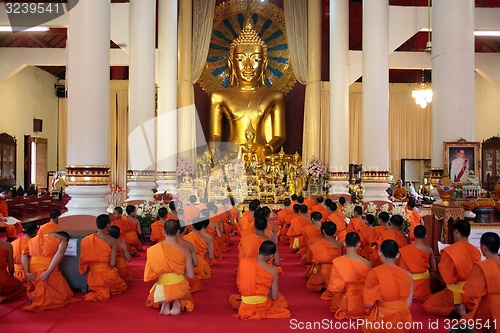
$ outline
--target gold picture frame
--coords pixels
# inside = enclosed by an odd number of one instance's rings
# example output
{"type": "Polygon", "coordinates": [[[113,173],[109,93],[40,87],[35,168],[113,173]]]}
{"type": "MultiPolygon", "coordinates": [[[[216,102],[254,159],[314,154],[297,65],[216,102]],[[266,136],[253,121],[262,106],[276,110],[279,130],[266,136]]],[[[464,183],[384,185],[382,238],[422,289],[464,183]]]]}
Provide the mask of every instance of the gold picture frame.
{"type": "Polygon", "coordinates": [[[463,183],[471,173],[472,174],[479,178],[481,174],[481,152],[480,150],[481,146],[480,142],[468,142],[463,139],[453,142],[443,142],[444,152],[444,164],[443,175],[447,176],[451,179],[453,183],[463,183]]]}

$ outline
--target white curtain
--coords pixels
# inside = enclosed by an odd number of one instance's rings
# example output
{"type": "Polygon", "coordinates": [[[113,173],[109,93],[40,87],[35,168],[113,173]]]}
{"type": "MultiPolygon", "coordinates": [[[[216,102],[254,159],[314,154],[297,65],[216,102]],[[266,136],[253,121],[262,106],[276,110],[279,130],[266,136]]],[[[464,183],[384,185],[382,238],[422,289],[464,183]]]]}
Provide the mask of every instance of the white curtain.
{"type": "Polygon", "coordinates": [[[216,0],[193,0],[193,26],[192,49],[192,80],[193,84],[197,82],[201,75],[206,62],[209,50],[209,47],[213,25],[213,20],[216,0]]]}
{"type": "Polygon", "coordinates": [[[295,76],[300,83],[304,85],[307,83],[308,74],[307,59],[307,0],[283,0],[287,42],[290,54],[291,61],[295,76]]]}

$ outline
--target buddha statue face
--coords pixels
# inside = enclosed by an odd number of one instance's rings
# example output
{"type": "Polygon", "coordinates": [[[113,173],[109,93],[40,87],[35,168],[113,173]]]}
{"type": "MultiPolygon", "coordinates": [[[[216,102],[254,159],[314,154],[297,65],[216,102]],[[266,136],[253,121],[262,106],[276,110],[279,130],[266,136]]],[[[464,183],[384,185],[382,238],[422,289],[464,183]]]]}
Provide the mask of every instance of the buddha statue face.
{"type": "Polygon", "coordinates": [[[239,86],[245,88],[250,88],[257,87],[262,80],[265,67],[267,61],[264,57],[264,50],[262,46],[258,45],[236,45],[233,51],[233,55],[231,59],[234,78],[239,86]]]}

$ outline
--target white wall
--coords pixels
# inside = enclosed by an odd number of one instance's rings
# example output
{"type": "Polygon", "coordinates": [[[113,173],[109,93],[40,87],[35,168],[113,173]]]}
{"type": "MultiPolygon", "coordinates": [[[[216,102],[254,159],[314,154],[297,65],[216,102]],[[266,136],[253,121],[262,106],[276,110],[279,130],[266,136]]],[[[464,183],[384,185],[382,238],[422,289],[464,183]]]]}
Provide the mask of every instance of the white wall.
{"type": "Polygon", "coordinates": [[[481,142],[493,136],[500,136],[500,89],[477,73],[475,75],[475,141],[481,142]]]}
{"type": "Polygon", "coordinates": [[[17,157],[16,186],[20,185],[24,187],[24,136],[29,135],[36,137],[48,138],[48,170],[56,170],[57,156],[57,130],[58,108],[58,100],[56,96],[54,85],[58,82],[56,77],[37,67],[28,66],[10,78],[0,82],[0,133],[5,132],[13,136],[17,139],[17,157]],[[43,119],[43,131],[38,133],[33,132],[33,118],[43,119]]]}

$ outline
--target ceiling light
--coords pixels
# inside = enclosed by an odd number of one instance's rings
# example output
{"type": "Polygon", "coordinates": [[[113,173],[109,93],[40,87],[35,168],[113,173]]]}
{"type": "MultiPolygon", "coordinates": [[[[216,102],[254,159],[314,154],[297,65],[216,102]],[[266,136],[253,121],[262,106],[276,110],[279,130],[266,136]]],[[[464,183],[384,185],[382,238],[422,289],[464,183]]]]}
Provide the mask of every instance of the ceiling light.
{"type": "Polygon", "coordinates": [[[31,27],[25,26],[0,26],[0,32],[10,32],[27,31],[31,32],[38,31],[48,31],[50,27],[44,26],[31,27]]]}

